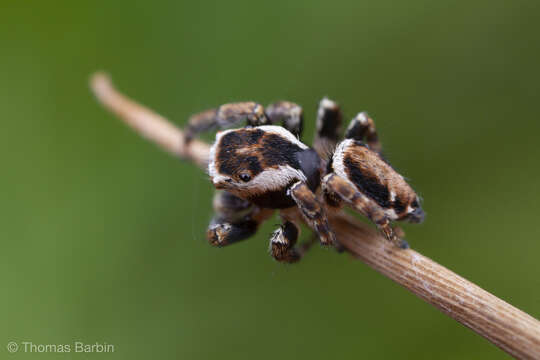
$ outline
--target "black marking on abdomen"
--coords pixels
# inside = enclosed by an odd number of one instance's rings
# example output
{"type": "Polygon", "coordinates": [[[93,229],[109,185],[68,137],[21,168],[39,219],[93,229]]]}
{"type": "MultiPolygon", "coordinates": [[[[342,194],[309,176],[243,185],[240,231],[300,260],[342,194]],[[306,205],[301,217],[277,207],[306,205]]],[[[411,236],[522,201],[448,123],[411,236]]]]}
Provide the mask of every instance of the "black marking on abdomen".
{"type": "Polygon", "coordinates": [[[357,186],[362,193],[374,200],[381,206],[388,209],[391,205],[389,198],[389,192],[387,187],[381,183],[375,178],[365,175],[349,157],[344,158],[344,164],[352,182],[357,186]]]}
{"type": "Polygon", "coordinates": [[[405,210],[406,209],[406,205],[402,200],[399,195],[396,195],[395,199],[394,200],[393,207],[398,215],[402,214],[405,210]]]}

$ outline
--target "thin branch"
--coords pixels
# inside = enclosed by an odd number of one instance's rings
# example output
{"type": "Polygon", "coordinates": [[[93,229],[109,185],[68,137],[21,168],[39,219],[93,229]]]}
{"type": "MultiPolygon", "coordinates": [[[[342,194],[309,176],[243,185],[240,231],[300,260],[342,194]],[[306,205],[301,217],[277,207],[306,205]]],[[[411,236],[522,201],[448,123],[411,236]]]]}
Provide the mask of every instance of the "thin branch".
{"type": "MultiPolygon", "coordinates": [[[[534,318],[500,299],[428,258],[411,249],[401,251],[385,240],[375,230],[345,214],[338,214],[329,220],[339,240],[353,257],[361,260],[374,269],[398,283],[443,312],[487,339],[514,357],[521,359],[540,359],[540,322],[534,318]]],[[[114,89],[108,77],[98,72],[91,79],[92,90],[104,106],[117,115],[127,124],[143,136],[156,143],[165,150],[177,156],[194,162],[201,167],[206,168],[209,152],[208,144],[194,140],[187,148],[183,141],[182,131],[164,118],[127,98],[114,89]]]]}
{"type": "Polygon", "coordinates": [[[108,76],[103,73],[96,73],[91,78],[91,87],[95,95],[102,104],[108,109],[124,120],[125,123],[132,128],[142,136],[155,143],[164,150],[178,157],[194,162],[205,170],[209,154],[209,149],[207,144],[197,140],[192,140],[187,148],[185,144],[181,129],[179,129],[166,119],[147,108],[142,106],[126,97],[117,91],[113,86],[108,76]]]}

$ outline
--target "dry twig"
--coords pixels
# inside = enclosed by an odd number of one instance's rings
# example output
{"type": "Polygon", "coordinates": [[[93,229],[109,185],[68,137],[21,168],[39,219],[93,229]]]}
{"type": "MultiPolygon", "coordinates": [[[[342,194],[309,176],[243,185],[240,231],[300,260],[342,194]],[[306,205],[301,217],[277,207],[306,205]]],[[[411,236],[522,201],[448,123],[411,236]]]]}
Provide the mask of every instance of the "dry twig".
{"type": "MultiPolygon", "coordinates": [[[[374,230],[349,216],[340,214],[330,220],[338,239],[352,255],[409,290],[443,312],[487,339],[514,357],[521,359],[540,359],[540,322],[534,318],[500,299],[426,257],[411,249],[399,250],[385,240],[374,230]]],[[[184,143],[181,130],[159,115],[125,97],[114,88],[106,75],[99,73],[91,78],[91,88],[103,105],[118,116],[138,133],[156,143],[165,150],[174,155],[194,162],[204,169],[208,160],[209,146],[201,141],[193,141],[187,147],[184,143]]]]}

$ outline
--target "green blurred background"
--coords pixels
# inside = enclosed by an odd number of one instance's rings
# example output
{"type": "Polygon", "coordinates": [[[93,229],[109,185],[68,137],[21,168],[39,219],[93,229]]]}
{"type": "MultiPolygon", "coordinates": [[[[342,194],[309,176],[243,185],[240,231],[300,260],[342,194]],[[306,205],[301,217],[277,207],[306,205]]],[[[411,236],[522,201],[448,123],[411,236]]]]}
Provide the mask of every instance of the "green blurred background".
{"type": "Polygon", "coordinates": [[[299,265],[282,266],[267,255],[267,238],[279,220],[269,221],[253,239],[225,249],[210,248],[204,236],[211,213],[212,187],[202,172],[165,154],[133,133],[98,105],[86,86],[89,75],[97,69],[107,70],[121,90],[182,125],[192,113],[230,101],[255,100],[264,104],[284,98],[303,104],[307,122],[304,140],[311,141],[317,102],[326,95],[341,102],[347,119],[366,109],[376,120],[387,156],[422,195],[428,216],[424,225],[404,225],[411,246],[536,317],[540,317],[538,187],[540,180],[538,136],[540,128],[538,119],[540,10],[537,1],[484,1],[438,2],[419,0],[273,2],[83,1],[19,1],[0,2],[0,143],[3,167],[0,183],[1,202],[0,301],[0,358],[241,359],[356,359],[360,358],[481,359],[508,358],[497,348],[358,261],[317,247],[299,265]],[[116,346],[113,354],[8,354],[5,343],[30,341],[35,344],[106,343],[116,346]]]}

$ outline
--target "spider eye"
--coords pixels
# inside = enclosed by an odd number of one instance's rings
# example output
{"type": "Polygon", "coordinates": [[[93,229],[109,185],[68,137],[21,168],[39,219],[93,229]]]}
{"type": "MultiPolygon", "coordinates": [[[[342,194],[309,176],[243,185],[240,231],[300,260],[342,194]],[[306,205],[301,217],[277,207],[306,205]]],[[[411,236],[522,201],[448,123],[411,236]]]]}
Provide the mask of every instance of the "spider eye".
{"type": "Polygon", "coordinates": [[[240,173],[240,178],[243,182],[247,182],[251,180],[251,176],[250,175],[246,173],[242,173],[241,175],[240,173]]]}

